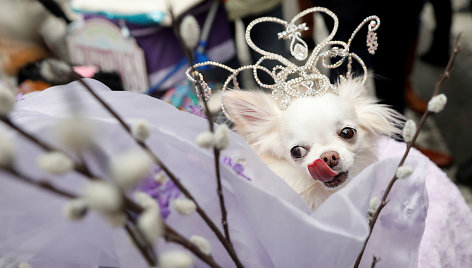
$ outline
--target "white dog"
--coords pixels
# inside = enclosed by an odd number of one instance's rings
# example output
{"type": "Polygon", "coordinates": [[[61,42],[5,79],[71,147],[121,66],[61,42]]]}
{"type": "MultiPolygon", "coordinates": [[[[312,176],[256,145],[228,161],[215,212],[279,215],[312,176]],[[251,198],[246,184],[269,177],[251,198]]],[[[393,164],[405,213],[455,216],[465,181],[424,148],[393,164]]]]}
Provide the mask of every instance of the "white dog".
{"type": "Polygon", "coordinates": [[[356,78],[337,84],[338,95],[330,92],[322,96],[314,96],[295,99],[286,109],[281,110],[270,94],[259,91],[229,91],[224,94],[222,100],[235,125],[235,131],[243,136],[265,163],[297,192],[301,195],[311,209],[315,209],[330,195],[336,191],[367,166],[375,161],[376,141],[382,135],[392,136],[400,132],[400,126],[403,119],[401,115],[383,104],[379,104],[375,98],[369,96],[363,84],[356,78]]]}

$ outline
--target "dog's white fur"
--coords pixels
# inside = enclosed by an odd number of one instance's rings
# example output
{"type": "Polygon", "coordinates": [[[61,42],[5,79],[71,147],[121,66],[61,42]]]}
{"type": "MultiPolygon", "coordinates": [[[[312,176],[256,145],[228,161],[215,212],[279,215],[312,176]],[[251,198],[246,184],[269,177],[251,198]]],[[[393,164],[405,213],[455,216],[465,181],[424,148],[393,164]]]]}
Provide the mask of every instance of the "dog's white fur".
{"type": "Polygon", "coordinates": [[[280,109],[270,94],[259,91],[231,91],[224,94],[222,100],[235,125],[234,130],[245,138],[249,144],[267,165],[299,194],[308,204],[311,209],[316,209],[330,194],[343,187],[345,183],[334,189],[325,187],[320,181],[313,179],[306,167],[319,158],[322,153],[335,150],[339,155],[339,162],[332,170],[348,172],[347,182],[370,164],[376,160],[375,151],[376,140],[382,135],[387,135],[391,136],[399,133],[399,128],[403,119],[401,115],[384,105],[378,103],[376,99],[368,95],[365,88],[359,79],[351,79],[337,85],[338,95],[328,93],[322,96],[297,98],[284,110],[280,109]],[[291,148],[297,145],[302,145],[310,149],[304,158],[294,160],[290,153],[291,148]],[[345,127],[350,127],[357,130],[355,139],[348,141],[339,137],[339,132],[345,127]]]}

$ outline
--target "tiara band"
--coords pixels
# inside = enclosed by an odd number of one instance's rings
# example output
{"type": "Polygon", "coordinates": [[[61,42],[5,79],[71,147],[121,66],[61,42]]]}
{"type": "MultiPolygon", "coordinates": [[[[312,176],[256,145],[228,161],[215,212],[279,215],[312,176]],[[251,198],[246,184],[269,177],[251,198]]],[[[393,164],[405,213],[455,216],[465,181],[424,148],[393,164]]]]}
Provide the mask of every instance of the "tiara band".
{"type": "MultiPolygon", "coordinates": [[[[351,77],[353,58],[362,67],[363,73],[362,84],[367,80],[367,67],[359,56],[349,50],[352,41],[363,26],[368,23],[368,32],[366,43],[369,53],[374,54],[378,46],[376,31],[380,25],[380,19],[376,16],[369,16],[360,23],[351,35],[347,42],[332,40],[337,31],[339,23],[337,16],[327,8],[321,7],[314,7],[305,10],[296,15],[290,22],[274,17],[261,17],[251,22],[246,29],[245,38],[249,47],[263,56],[253,65],[248,65],[235,69],[214,61],[208,61],[196,64],[187,70],[186,75],[190,81],[196,82],[192,75],[196,74],[203,79],[200,73],[191,74],[190,71],[202,66],[215,66],[225,69],[231,73],[226,80],[222,88],[223,95],[232,80],[234,89],[240,89],[236,79],[237,75],[244,70],[252,70],[254,78],[258,85],[272,91],[272,96],[282,110],[288,107],[292,100],[302,97],[311,96],[321,96],[328,92],[338,94],[336,89],[327,76],[321,73],[316,66],[320,63],[325,69],[334,69],[340,67],[347,59],[347,71],[345,76],[341,75],[341,80],[351,77]],[[290,54],[298,61],[306,60],[305,64],[298,65],[282,56],[262,49],[255,45],[251,38],[251,30],[255,25],[263,22],[276,23],[283,25],[286,29],[278,34],[278,39],[290,40],[290,54]],[[305,23],[295,24],[303,16],[316,12],[327,14],[334,20],[334,26],[329,36],[316,46],[308,57],[308,46],[301,37],[301,32],[309,29],[305,23]],[[258,69],[265,72],[274,80],[274,84],[265,84],[261,82],[257,73],[258,69]],[[270,70],[261,65],[266,60],[274,60],[280,63],[270,70]],[[335,63],[327,63],[327,59],[341,57],[335,63]]],[[[204,95],[209,96],[211,90],[205,85],[204,95]]],[[[224,109],[222,104],[222,110],[226,116],[230,118],[224,109]]]]}

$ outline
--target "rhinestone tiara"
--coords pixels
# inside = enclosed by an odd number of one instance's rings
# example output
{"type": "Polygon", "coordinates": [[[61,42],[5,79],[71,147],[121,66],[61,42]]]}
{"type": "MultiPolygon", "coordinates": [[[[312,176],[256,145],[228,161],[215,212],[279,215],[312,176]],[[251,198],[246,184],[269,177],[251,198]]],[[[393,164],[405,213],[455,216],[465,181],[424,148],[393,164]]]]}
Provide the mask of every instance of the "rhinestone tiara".
{"type": "MultiPolygon", "coordinates": [[[[271,90],[274,99],[281,109],[286,109],[293,99],[308,96],[320,96],[329,91],[337,95],[336,88],[331,83],[328,77],[320,72],[317,67],[320,61],[323,68],[332,69],[339,67],[347,60],[347,71],[345,76],[341,75],[341,80],[351,77],[353,58],[360,64],[363,70],[362,84],[367,80],[367,67],[359,56],[349,50],[352,40],[364,25],[368,24],[368,33],[366,43],[369,53],[374,54],[378,46],[376,31],[380,25],[380,19],[376,16],[369,16],[360,23],[351,35],[347,42],[332,40],[338,28],[339,22],[337,16],[327,8],[321,7],[314,7],[305,10],[296,15],[290,22],[274,17],[261,17],[251,22],[246,29],[245,38],[249,47],[263,56],[254,64],[234,69],[218,62],[210,61],[195,64],[186,71],[187,79],[196,82],[192,75],[197,75],[202,79],[202,75],[194,70],[200,66],[217,66],[231,72],[222,87],[223,94],[233,80],[233,89],[240,89],[236,77],[243,70],[252,70],[255,81],[263,88],[271,90]],[[307,61],[302,65],[298,65],[282,56],[262,49],[255,45],[251,38],[251,31],[254,26],[263,22],[281,23],[286,29],[278,34],[278,39],[290,40],[290,54],[298,61],[307,61]],[[308,57],[308,47],[301,37],[301,32],[309,29],[305,23],[296,24],[297,19],[316,12],[327,14],[334,20],[334,26],[329,36],[316,46],[308,57]],[[271,76],[274,81],[274,84],[265,84],[260,81],[256,70],[260,70],[271,76]],[[280,63],[270,70],[260,64],[265,60],[274,60],[280,63]],[[341,58],[332,64],[326,60],[337,57],[341,58]],[[193,69],[194,73],[190,73],[193,69]]],[[[206,84],[203,90],[206,99],[212,91],[206,84]]],[[[225,111],[222,104],[222,109],[225,115],[229,117],[225,111]]]]}

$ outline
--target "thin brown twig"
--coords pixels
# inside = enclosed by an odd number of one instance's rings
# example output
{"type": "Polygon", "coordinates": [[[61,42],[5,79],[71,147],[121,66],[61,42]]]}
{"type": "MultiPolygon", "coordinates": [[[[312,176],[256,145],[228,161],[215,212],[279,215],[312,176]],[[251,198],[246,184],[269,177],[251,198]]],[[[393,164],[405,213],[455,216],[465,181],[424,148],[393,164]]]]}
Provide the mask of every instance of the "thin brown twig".
{"type": "MultiPolygon", "coordinates": [[[[215,173],[217,184],[217,194],[219,199],[221,214],[221,220],[226,239],[229,240],[228,241],[232,248],[233,246],[230,239],[227,217],[227,212],[225,204],[221,181],[220,163],[219,161],[220,151],[217,147],[213,147],[215,173]]],[[[208,122],[210,131],[214,134],[214,128],[213,121],[211,113],[208,108],[207,101],[204,95],[203,82],[197,72],[192,68],[192,74],[196,82],[195,85],[197,89],[197,95],[201,96],[200,100],[202,101],[204,107],[204,111],[208,122]]],[[[172,26],[175,34],[184,51],[190,66],[194,66],[193,65],[193,51],[188,47],[186,45],[181,35],[178,22],[169,3],[168,4],[167,9],[168,9],[172,23],[172,26]]]]}
{"type": "MultiPolygon", "coordinates": [[[[221,214],[221,220],[225,236],[233,252],[234,248],[231,241],[230,236],[227,218],[227,212],[225,204],[221,181],[220,163],[219,160],[220,153],[219,148],[213,147],[215,173],[217,184],[217,194],[219,199],[221,214]]],[[[204,93],[203,84],[199,75],[195,75],[193,67],[192,67],[192,74],[196,82],[195,84],[197,91],[197,95],[201,96],[200,100],[202,101],[204,107],[204,111],[208,122],[210,131],[214,134],[214,128],[213,121],[211,113],[208,108],[207,102],[205,98],[204,93]]],[[[193,66],[193,56],[193,51],[187,47],[181,35],[177,20],[174,15],[173,11],[170,5],[166,8],[168,9],[171,19],[174,32],[178,39],[185,53],[190,66],[193,66]]],[[[238,267],[243,267],[239,261],[236,256],[235,251],[234,253],[236,258],[233,259],[238,267]]]]}
{"type": "MultiPolygon", "coordinates": [[[[221,179],[220,163],[219,161],[220,151],[217,147],[213,147],[214,160],[215,170],[217,185],[217,192],[219,199],[222,218],[221,220],[225,234],[225,236],[228,240],[231,243],[228,225],[227,218],[227,212],[224,200],[221,179]]],[[[192,75],[196,82],[195,84],[197,89],[197,94],[203,97],[201,99],[204,106],[204,110],[207,120],[209,124],[209,128],[212,133],[214,133],[214,128],[212,116],[210,110],[208,109],[208,105],[204,95],[203,85],[203,81],[202,81],[200,76],[197,71],[196,72],[192,66],[192,75]]]]}
{"type": "Polygon", "coordinates": [[[30,185],[37,187],[65,198],[74,199],[78,197],[76,195],[64,190],[58,188],[46,180],[42,179],[43,180],[35,180],[31,178],[26,175],[20,173],[14,169],[10,167],[8,168],[2,168],[3,171],[17,178],[21,181],[30,185]]]}
{"type": "MultiPolygon", "coordinates": [[[[2,122],[18,132],[24,137],[32,142],[36,144],[44,150],[47,151],[57,151],[67,155],[65,152],[48,144],[44,142],[27,132],[23,129],[17,125],[7,117],[0,117],[0,119],[2,122]]],[[[83,175],[92,179],[94,178],[94,177],[88,169],[83,165],[74,161],[74,169],[83,175]]]]}
{"type": "MultiPolygon", "coordinates": [[[[368,235],[365,241],[362,249],[355,262],[354,267],[355,268],[359,267],[362,257],[372,233],[375,223],[376,223],[380,213],[385,206],[387,201],[386,200],[394,184],[398,179],[395,174],[390,181],[385,192],[384,193],[380,204],[370,222],[370,230],[368,235]]],[[[454,62],[462,47],[459,45],[459,41],[461,34],[459,34],[456,39],[454,49],[452,54],[444,71],[441,75],[436,83],[435,88],[433,92],[432,97],[434,97],[438,94],[444,83],[450,76],[454,62]]],[[[428,109],[423,114],[415,133],[411,141],[407,143],[407,146],[405,152],[400,161],[397,167],[401,167],[404,163],[408,155],[411,148],[414,144],[427,118],[431,113],[428,109]]]]}

